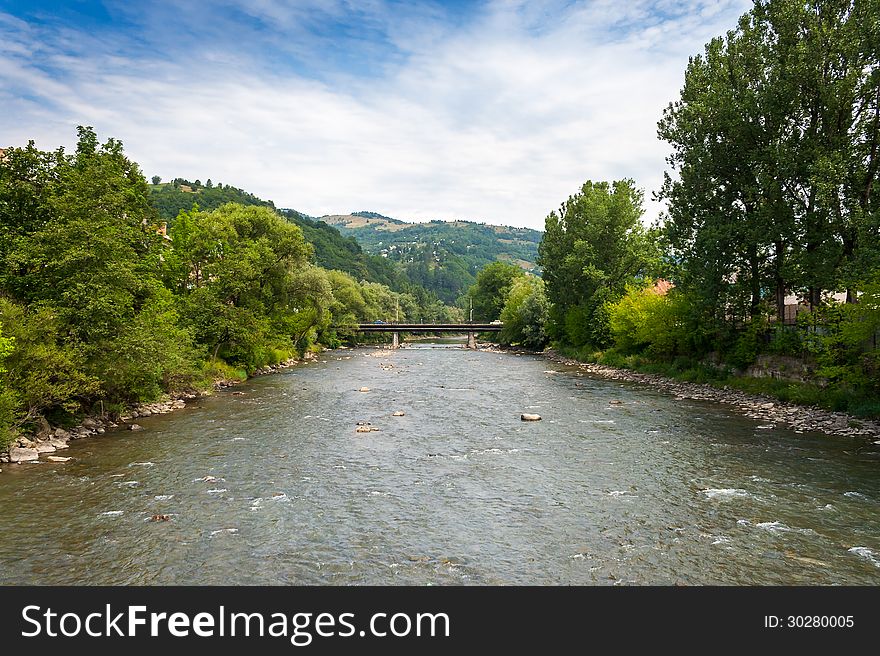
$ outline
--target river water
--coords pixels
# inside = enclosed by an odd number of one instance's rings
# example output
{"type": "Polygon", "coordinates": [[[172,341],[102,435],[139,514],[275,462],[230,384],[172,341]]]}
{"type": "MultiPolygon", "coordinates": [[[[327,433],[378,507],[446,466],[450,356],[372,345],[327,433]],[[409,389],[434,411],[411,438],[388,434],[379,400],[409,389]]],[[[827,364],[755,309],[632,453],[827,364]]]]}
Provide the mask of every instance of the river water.
{"type": "Polygon", "coordinates": [[[0,478],[0,584],[880,584],[880,447],[858,440],[764,428],[725,405],[680,400],[641,386],[599,379],[535,356],[468,351],[448,344],[414,344],[394,352],[366,348],[326,352],[318,362],[253,380],[168,415],[139,419],[143,432],[122,431],[71,443],[68,462],[5,466],[0,478]],[[358,421],[369,422],[379,431],[355,433],[358,421]],[[541,414],[541,422],[520,422],[522,412],[541,414]],[[168,514],[171,521],[149,521],[153,514],[168,514]]]}

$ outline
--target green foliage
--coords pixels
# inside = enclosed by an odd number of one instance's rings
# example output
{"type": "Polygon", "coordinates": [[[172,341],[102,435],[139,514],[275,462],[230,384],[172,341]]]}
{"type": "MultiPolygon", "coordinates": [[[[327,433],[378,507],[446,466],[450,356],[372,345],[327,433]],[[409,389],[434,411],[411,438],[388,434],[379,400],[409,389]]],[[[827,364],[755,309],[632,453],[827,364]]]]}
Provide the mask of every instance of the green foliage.
{"type": "Polygon", "coordinates": [[[14,339],[15,349],[5,357],[5,377],[14,393],[19,422],[26,422],[46,414],[75,414],[88,407],[101,396],[99,379],[87,373],[87,361],[83,344],[65,339],[62,322],[49,307],[35,307],[29,310],[6,299],[0,299],[0,314],[5,330],[14,339]]]}
{"type": "Polygon", "coordinates": [[[178,215],[172,235],[173,251],[166,260],[166,284],[177,291],[184,323],[198,343],[207,346],[212,357],[252,370],[270,363],[275,349],[294,351],[293,336],[286,332],[298,311],[313,312],[307,300],[298,296],[303,290],[299,274],[306,266],[312,253],[299,228],[284,221],[277,213],[266,207],[229,204],[210,212],[194,211],[178,215]]]}
{"type": "Polygon", "coordinates": [[[630,179],[611,183],[589,181],[563,204],[558,214],[553,211],[546,219],[544,237],[539,247],[539,263],[543,268],[543,277],[547,284],[547,295],[555,308],[551,315],[550,335],[576,346],[607,346],[611,340],[607,306],[625,294],[627,285],[649,276],[660,267],[661,258],[656,232],[643,227],[640,221],[642,213],[642,194],[630,179]]]}
{"type": "Polygon", "coordinates": [[[880,161],[877,140],[880,127],[880,77],[877,73],[877,0],[838,1],[760,0],[725,37],[713,39],[702,54],[690,59],[680,99],[668,106],[659,125],[659,135],[672,146],[671,165],[661,196],[669,200],[669,213],[664,228],[677,270],[677,283],[704,309],[706,321],[719,332],[745,325],[771,305],[777,322],[782,320],[787,293],[802,295],[810,308],[822,307],[824,290],[848,291],[851,298],[869,272],[878,268],[880,213],[876,191],[880,161]]]}
{"type": "Polygon", "coordinates": [[[609,316],[609,324],[613,337],[615,350],[624,354],[642,353],[652,358],[667,360],[674,358],[691,357],[702,352],[705,336],[694,313],[694,308],[689,298],[680,290],[674,289],[662,295],[654,284],[629,286],[625,295],[617,301],[606,305],[609,316]]]}
{"type": "Polygon", "coordinates": [[[205,358],[205,349],[196,347],[189,331],[181,326],[173,295],[167,289],[159,288],[132,320],[102,345],[100,357],[93,357],[89,367],[100,380],[106,398],[128,402],[154,401],[162,394],[197,390],[205,386],[197,364],[205,358]]]}
{"type": "Polygon", "coordinates": [[[726,354],[726,360],[734,366],[740,369],[744,369],[754,362],[761,351],[762,345],[762,335],[766,328],[765,324],[762,318],[756,317],[749,321],[745,328],[739,335],[731,351],[726,354]]]}
{"type": "Polygon", "coordinates": [[[0,322],[0,450],[4,450],[12,437],[11,430],[15,420],[16,400],[12,390],[7,382],[5,374],[4,361],[14,349],[14,338],[3,337],[2,324],[0,322]]]}
{"type": "Polygon", "coordinates": [[[860,285],[865,291],[859,296],[858,303],[829,305],[814,312],[802,316],[802,325],[806,330],[805,347],[815,358],[818,365],[817,374],[842,387],[868,390],[880,394],[880,292],[880,276],[860,285]]]}
{"type": "Polygon", "coordinates": [[[283,210],[282,214],[290,221],[300,227],[306,240],[313,245],[315,252],[315,264],[329,270],[339,270],[350,274],[357,279],[380,283],[402,292],[409,283],[405,275],[395,267],[393,263],[384,258],[364,253],[361,247],[353,237],[344,237],[336,228],[321,221],[308,218],[293,210],[283,210]]]}
{"type": "Polygon", "coordinates": [[[235,203],[248,206],[260,206],[274,208],[272,201],[265,201],[245,191],[229,185],[201,186],[198,180],[194,183],[181,178],[176,178],[169,184],[160,184],[153,179],[153,185],[148,189],[149,200],[156,209],[160,218],[172,225],[181,211],[189,211],[195,204],[204,211],[211,211],[229,203],[235,203]]]}
{"type": "Polygon", "coordinates": [[[521,276],[514,279],[499,318],[505,323],[500,335],[500,342],[508,345],[519,344],[527,348],[541,349],[548,343],[546,325],[549,318],[549,303],[546,297],[543,280],[533,276],[521,276]]]}
{"type": "Polygon", "coordinates": [[[525,276],[524,272],[518,267],[502,262],[494,262],[481,270],[477,276],[476,282],[468,291],[468,298],[473,310],[473,322],[487,322],[499,319],[514,281],[525,276]]]}
{"type": "Polygon", "coordinates": [[[767,346],[767,352],[775,355],[796,356],[802,355],[804,351],[804,346],[800,332],[796,327],[776,325],[772,330],[770,340],[767,346]]]}

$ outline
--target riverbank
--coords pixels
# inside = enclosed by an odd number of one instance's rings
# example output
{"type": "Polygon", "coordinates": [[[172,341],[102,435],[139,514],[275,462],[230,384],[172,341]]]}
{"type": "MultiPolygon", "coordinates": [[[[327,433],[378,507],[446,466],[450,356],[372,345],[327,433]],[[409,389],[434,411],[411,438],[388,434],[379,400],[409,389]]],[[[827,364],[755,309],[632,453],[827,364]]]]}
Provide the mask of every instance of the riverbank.
{"type": "Polygon", "coordinates": [[[37,461],[44,457],[49,462],[65,462],[71,458],[54,454],[68,448],[71,441],[102,435],[110,431],[125,430],[137,431],[143,428],[134,421],[139,418],[168,413],[185,408],[187,402],[208,396],[215,392],[235,386],[251,378],[275,373],[305,362],[318,360],[313,352],[306,352],[301,360],[292,358],[275,365],[269,365],[256,370],[245,379],[225,378],[214,381],[212,389],[204,391],[180,393],[158,401],[132,406],[119,415],[102,414],[85,417],[79,424],[72,427],[54,427],[44,420],[39,421],[36,432],[31,436],[23,435],[13,440],[6,452],[0,454],[0,464],[14,464],[37,461]]]}
{"type": "Polygon", "coordinates": [[[880,422],[820,408],[781,401],[768,395],[749,393],[726,386],[715,386],[711,384],[680,381],[659,374],[645,373],[594,363],[586,363],[563,355],[548,348],[543,354],[553,361],[577,367],[586,373],[609,379],[643,384],[673,394],[676,398],[711,401],[735,406],[749,418],[772,423],[763,428],[774,428],[778,424],[793,429],[796,433],[819,432],[837,436],[856,436],[876,440],[880,437],[880,422]]]}

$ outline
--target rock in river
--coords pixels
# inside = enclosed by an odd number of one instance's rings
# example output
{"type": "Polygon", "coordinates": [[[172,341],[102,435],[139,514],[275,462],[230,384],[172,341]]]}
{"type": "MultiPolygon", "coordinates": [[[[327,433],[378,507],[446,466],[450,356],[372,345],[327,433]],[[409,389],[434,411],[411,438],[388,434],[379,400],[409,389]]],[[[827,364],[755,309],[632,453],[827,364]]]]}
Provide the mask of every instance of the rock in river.
{"type": "Polygon", "coordinates": [[[539,421],[542,419],[540,415],[536,414],[525,413],[521,414],[521,421],[539,421]]]}

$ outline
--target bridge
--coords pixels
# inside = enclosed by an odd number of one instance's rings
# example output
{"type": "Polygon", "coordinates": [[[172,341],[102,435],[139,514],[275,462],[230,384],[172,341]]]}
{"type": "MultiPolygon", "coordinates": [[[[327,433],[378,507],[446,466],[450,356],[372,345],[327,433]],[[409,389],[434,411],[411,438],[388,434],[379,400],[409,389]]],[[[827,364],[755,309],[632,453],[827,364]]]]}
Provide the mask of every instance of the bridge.
{"type": "Polygon", "coordinates": [[[458,323],[436,324],[392,323],[377,322],[373,323],[362,323],[357,325],[357,331],[367,333],[393,333],[392,348],[398,348],[400,343],[400,333],[404,332],[413,333],[468,333],[467,348],[476,349],[476,334],[480,332],[498,332],[502,330],[503,324],[499,322],[491,323],[458,323]]]}

